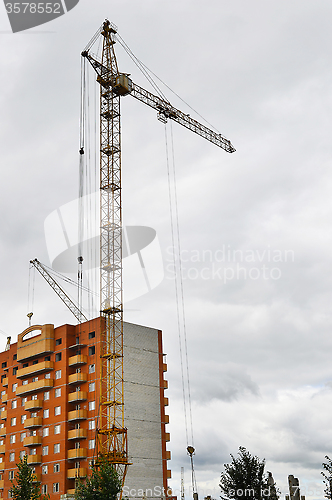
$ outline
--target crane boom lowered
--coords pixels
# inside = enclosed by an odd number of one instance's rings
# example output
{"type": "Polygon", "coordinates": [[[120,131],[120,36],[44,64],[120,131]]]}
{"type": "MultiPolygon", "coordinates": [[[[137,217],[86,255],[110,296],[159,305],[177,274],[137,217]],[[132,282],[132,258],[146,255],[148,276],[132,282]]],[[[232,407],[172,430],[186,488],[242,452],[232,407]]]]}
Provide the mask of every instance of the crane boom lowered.
{"type": "Polygon", "coordinates": [[[69,309],[80,323],[84,320],[85,321],[89,321],[86,317],[56,281],[49,273],[41,263],[36,259],[35,259],[30,261],[30,262],[39,272],[69,309]]]}

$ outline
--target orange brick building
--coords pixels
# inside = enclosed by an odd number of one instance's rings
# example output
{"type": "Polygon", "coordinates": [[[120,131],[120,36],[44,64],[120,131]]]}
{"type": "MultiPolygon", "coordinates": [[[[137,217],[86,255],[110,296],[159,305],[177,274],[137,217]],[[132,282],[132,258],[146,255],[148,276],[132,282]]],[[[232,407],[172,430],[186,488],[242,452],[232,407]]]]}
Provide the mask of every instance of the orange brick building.
{"type": "MultiPolygon", "coordinates": [[[[98,424],[100,357],[100,317],[79,325],[65,325],[55,328],[51,324],[31,326],[18,336],[18,341],[0,354],[1,381],[0,420],[0,479],[1,498],[11,498],[11,482],[17,470],[16,465],[24,455],[28,455],[28,463],[33,467],[37,480],[41,482],[42,493],[48,493],[51,499],[65,498],[74,494],[76,476],[85,477],[89,471],[89,464],[95,459],[96,431],[98,424]]],[[[168,382],[163,378],[166,367],[163,356],[161,331],[124,322],[124,368],[125,424],[128,429],[129,459],[132,463],[128,471],[125,484],[127,496],[134,499],[144,496],[153,498],[164,497],[170,472],[166,467],[171,453],[166,450],[166,442],[170,440],[164,425],[169,421],[164,408],[169,403],[163,394],[168,382]]]]}

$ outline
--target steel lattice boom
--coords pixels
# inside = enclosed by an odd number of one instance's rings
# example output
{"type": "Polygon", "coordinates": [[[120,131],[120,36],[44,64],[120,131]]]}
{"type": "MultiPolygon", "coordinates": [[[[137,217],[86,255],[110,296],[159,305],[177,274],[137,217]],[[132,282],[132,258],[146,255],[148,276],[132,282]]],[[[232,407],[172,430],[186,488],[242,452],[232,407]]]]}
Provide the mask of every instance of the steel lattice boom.
{"type": "Polygon", "coordinates": [[[88,320],[81,310],[78,308],[72,300],[61,287],[52,276],[51,276],[42,263],[35,259],[30,261],[30,262],[39,272],[43,277],[49,284],[69,309],[74,315],[80,324],[83,321],[88,321],[88,320]]]}

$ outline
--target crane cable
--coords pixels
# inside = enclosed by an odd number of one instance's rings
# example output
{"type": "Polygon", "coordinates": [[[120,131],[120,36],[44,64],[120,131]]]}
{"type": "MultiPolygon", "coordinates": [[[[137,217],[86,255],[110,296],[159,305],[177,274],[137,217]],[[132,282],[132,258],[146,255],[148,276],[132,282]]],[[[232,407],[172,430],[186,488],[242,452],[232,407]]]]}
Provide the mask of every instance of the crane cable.
{"type": "Polygon", "coordinates": [[[181,257],[180,230],[178,206],[177,188],[176,181],[175,157],[172,124],[170,121],[171,150],[172,158],[172,174],[170,173],[167,131],[167,127],[165,123],[165,135],[166,157],[168,184],[168,189],[170,212],[171,235],[174,260],[176,306],[179,342],[180,360],[184,413],[187,450],[190,457],[191,464],[193,499],[198,500],[197,487],[193,459],[193,455],[195,454],[193,428],[190,381],[187,338],[187,332],[184,301],[184,296],[183,277],[181,257]],[[189,412],[189,421],[191,444],[189,446],[188,431],[188,414],[189,412]],[[183,357],[185,361],[186,381],[185,378],[183,357]],[[182,341],[181,329],[183,332],[183,339],[182,341]],[[187,411],[187,399],[188,400],[188,413],[187,411]],[[172,182],[173,184],[173,196],[172,193],[172,182]],[[172,199],[174,197],[174,207],[172,199]],[[175,264],[177,259],[178,265],[175,264]],[[183,353],[183,345],[184,347],[184,356],[183,353]],[[181,323],[181,316],[182,318],[182,326],[181,323]]]}

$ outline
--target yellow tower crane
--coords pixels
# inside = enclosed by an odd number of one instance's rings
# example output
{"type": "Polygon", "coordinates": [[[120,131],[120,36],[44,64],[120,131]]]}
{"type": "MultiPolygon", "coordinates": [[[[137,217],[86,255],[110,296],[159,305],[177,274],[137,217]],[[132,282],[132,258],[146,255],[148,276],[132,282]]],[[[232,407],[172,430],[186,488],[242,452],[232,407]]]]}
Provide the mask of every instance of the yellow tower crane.
{"type": "Polygon", "coordinates": [[[115,467],[123,483],[129,463],[128,458],[127,435],[124,418],[123,363],[123,301],[122,278],[122,215],[121,192],[121,155],[120,100],[122,96],[130,95],[158,111],[158,120],[166,123],[169,118],[180,124],[230,153],[236,151],[230,141],[190,117],[174,107],[167,100],[153,94],[137,85],[130,79],[128,74],[119,72],[114,47],[116,40],[117,28],[106,19],[82,53],[92,66],[97,74],[97,81],[100,85],[100,211],[101,215],[100,228],[100,295],[102,328],[101,395],[97,450],[98,456],[107,458],[115,467]],[[101,60],[90,53],[91,47],[101,35],[103,42],[101,60]]]}

